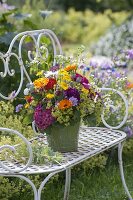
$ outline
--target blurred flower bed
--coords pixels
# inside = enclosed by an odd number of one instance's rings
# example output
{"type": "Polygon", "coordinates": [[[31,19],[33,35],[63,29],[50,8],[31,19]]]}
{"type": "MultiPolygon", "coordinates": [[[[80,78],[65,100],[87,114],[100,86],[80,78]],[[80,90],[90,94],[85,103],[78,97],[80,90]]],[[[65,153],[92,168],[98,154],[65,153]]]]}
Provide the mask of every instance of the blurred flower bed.
{"type": "MultiPolygon", "coordinates": [[[[131,15],[126,21],[119,26],[114,25],[111,27],[109,29],[105,35],[101,37],[100,38],[96,44],[91,47],[92,53],[96,55],[101,55],[109,57],[113,57],[115,54],[123,49],[130,49],[132,48],[133,40],[133,15],[131,15]]],[[[133,68],[129,62],[128,66],[129,66],[133,68]]]]}
{"type": "MultiPolygon", "coordinates": [[[[86,65],[82,65],[81,69],[86,76],[93,76],[95,82],[100,88],[104,87],[105,88],[113,88],[123,93],[127,99],[128,100],[129,110],[129,114],[128,119],[126,123],[122,129],[126,132],[128,137],[129,137],[133,136],[133,81],[128,80],[127,76],[130,71],[128,71],[128,68],[124,68],[120,69],[119,67],[121,66],[123,67],[127,67],[129,63],[133,65],[133,49],[128,49],[130,50],[121,50],[119,54],[117,55],[111,60],[105,57],[99,57],[99,59],[91,58],[88,66],[86,65]]],[[[113,121],[114,119],[116,123],[119,123],[119,117],[125,113],[124,111],[125,107],[122,103],[120,108],[120,101],[119,103],[117,102],[119,105],[117,105],[116,113],[117,117],[113,119],[113,117],[112,113],[114,113],[113,109],[108,112],[106,117],[109,119],[109,122],[115,124],[113,121]]],[[[113,94],[112,93],[112,98],[110,93],[109,98],[116,101],[119,99],[113,94]]],[[[112,102],[108,102],[111,103],[113,106],[112,102]]]]}

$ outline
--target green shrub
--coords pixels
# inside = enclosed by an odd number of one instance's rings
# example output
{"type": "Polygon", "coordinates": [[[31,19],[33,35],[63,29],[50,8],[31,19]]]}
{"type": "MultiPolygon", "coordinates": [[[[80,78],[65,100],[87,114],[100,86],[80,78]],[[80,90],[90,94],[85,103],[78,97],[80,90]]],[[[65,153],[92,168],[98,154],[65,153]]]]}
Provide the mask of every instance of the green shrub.
{"type": "Polygon", "coordinates": [[[67,13],[63,11],[53,11],[53,13],[47,17],[45,18],[41,17],[39,10],[45,10],[45,6],[44,4],[41,8],[40,3],[36,4],[36,9],[33,9],[31,5],[27,1],[26,5],[23,6],[22,11],[23,12],[28,12],[32,14],[32,17],[29,19],[24,21],[24,26],[21,26],[22,30],[32,29],[34,28],[39,29],[48,28],[54,30],[59,37],[63,42],[64,43],[83,43],[88,45],[89,46],[92,42],[97,41],[99,37],[106,33],[107,30],[114,24],[117,26],[121,24],[129,15],[130,13],[125,11],[117,12],[113,13],[111,10],[107,10],[103,13],[96,13],[90,10],[87,10],[83,12],[79,11],[75,11],[73,8],[69,9],[67,13]]]}
{"type": "Polygon", "coordinates": [[[2,177],[1,175],[0,177],[0,199],[3,200],[7,200],[11,198],[17,193],[19,193],[19,187],[16,187],[15,183],[13,183],[15,182],[10,180],[10,179],[2,177]]]}
{"type": "Polygon", "coordinates": [[[11,102],[8,102],[0,101],[0,127],[4,127],[14,129],[18,131],[23,134],[26,138],[30,138],[34,136],[33,130],[32,130],[31,126],[24,126],[26,125],[22,124],[23,118],[24,117],[20,115],[16,115],[14,112],[14,107],[11,102]]]}

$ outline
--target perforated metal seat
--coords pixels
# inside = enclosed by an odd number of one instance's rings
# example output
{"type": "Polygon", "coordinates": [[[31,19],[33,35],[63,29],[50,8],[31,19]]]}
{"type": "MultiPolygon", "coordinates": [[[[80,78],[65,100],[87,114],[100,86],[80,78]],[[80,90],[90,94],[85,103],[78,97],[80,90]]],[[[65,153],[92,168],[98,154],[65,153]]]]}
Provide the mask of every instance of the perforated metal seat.
{"type": "MultiPolygon", "coordinates": [[[[19,173],[22,174],[34,174],[45,173],[49,173],[57,171],[64,170],[78,164],[79,163],[87,159],[116,145],[126,139],[126,135],[123,131],[113,130],[105,128],[95,128],[97,127],[91,128],[85,127],[81,127],[80,129],[78,151],[76,152],[62,153],[63,158],[61,163],[60,164],[44,165],[32,165],[22,172],[19,173]]],[[[4,164],[12,169],[21,169],[23,166],[20,164],[16,162],[17,163],[10,163],[4,160],[4,164]]],[[[43,141],[47,144],[45,135],[43,138],[42,136],[37,138],[38,141],[43,141]]],[[[2,174],[6,174],[9,172],[0,167],[0,173],[2,174]]]]}

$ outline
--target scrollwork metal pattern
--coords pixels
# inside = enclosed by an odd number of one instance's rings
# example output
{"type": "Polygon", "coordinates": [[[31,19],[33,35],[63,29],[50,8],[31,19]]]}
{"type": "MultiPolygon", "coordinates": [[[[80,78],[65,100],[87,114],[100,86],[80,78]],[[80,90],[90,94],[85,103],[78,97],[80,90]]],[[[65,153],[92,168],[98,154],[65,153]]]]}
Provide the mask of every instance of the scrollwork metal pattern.
{"type": "MultiPolygon", "coordinates": [[[[104,115],[104,110],[103,108],[103,113],[101,115],[102,121],[105,126],[105,127],[113,129],[118,129],[122,127],[125,123],[128,117],[128,102],[124,95],[119,91],[115,90],[117,89],[107,88],[100,88],[101,91],[111,91],[119,95],[122,99],[124,103],[125,107],[125,114],[123,118],[123,119],[119,125],[115,126],[110,126],[106,121],[104,115]]],[[[111,107],[113,106],[111,105],[110,105],[111,107]]]]}
{"type": "MultiPolygon", "coordinates": [[[[49,38],[50,40],[53,48],[53,52],[54,56],[53,65],[54,65],[56,61],[55,59],[56,55],[62,55],[62,49],[59,41],[57,37],[54,33],[54,32],[48,29],[41,29],[43,30],[28,31],[20,33],[14,37],[14,38],[12,41],[6,54],[0,53],[0,59],[3,63],[4,68],[2,72],[0,72],[0,76],[3,78],[7,76],[7,75],[12,76],[15,74],[15,70],[9,68],[11,55],[12,56],[14,56],[18,61],[20,68],[20,74],[21,74],[19,86],[14,96],[14,98],[20,93],[24,80],[24,75],[26,76],[30,84],[32,82],[30,77],[26,70],[22,57],[22,46],[26,37],[30,37],[33,40],[35,48],[35,58],[39,58],[39,57],[46,60],[49,54],[47,47],[46,50],[46,58],[43,58],[41,54],[40,49],[41,38],[44,36],[50,37],[49,38]],[[13,48],[16,41],[18,41],[19,39],[18,52],[19,53],[13,53],[13,48]]],[[[6,100],[10,100],[11,98],[10,96],[6,96],[1,93],[0,92],[0,97],[1,97],[6,100]]],[[[31,62],[33,59],[31,56],[31,51],[28,51],[28,57],[31,62]]]]}
{"type": "MultiPolygon", "coordinates": [[[[26,164],[20,169],[12,169],[4,164],[3,163],[0,159],[0,166],[4,169],[11,173],[21,172],[25,170],[31,165],[33,156],[32,149],[32,148],[29,141],[20,133],[17,131],[12,129],[0,127],[0,131],[9,132],[7,133],[14,134],[20,137],[27,146],[27,149],[29,153],[29,158],[26,164]]],[[[8,148],[9,149],[15,153],[16,150],[14,146],[8,145],[2,145],[4,146],[0,146],[0,151],[1,151],[8,148]]]]}

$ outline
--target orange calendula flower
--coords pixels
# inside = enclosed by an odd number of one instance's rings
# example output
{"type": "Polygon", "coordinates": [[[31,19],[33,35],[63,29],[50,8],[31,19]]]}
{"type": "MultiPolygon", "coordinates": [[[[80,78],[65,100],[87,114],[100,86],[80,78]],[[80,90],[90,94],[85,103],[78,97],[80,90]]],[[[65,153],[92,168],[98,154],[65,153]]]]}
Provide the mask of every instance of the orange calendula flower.
{"type": "Polygon", "coordinates": [[[133,87],[133,83],[128,83],[126,87],[129,89],[132,89],[133,87]]]}
{"type": "Polygon", "coordinates": [[[78,67],[74,64],[72,65],[70,65],[66,66],[64,70],[68,72],[69,71],[76,70],[77,68],[78,67]]]}
{"type": "Polygon", "coordinates": [[[40,78],[34,81],[33,83],[35,87],[35,88],[39,89],[44,87],[48,84],[49,80],[50,79],[43,77],[45,78],[40,78]]]}
{"type": "Polygon", "coordinates": [[[61,100],[58,105],[58,107],[61,111],[62,110],[72,107],[72,102],[70,100],[66,99],[62,100],[61,100]]]}

